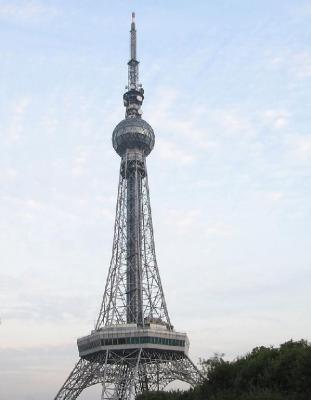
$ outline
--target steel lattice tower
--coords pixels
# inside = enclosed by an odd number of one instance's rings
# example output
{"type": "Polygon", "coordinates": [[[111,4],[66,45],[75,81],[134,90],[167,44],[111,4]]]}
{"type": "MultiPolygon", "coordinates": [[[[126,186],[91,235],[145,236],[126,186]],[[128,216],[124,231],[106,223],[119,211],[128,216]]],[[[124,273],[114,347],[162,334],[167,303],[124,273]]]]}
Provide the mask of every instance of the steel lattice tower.
{"type": "Polygon", "coordinates": [[[180,380],[195,386],[201,379],[200,372],[188,357],[189,341],[187,335],[174,330],[169,317],[156,260],[146,163],[146,157],[153,150],[155,138],[153,130],[149,124],[141,118],[141,107],[144,97],[144,91],[139,81],[139,63],[136,57],[136,38],[135,15],[133,12],[130,35],[130,60],[128,64],[128,82],[127,91],[123,97],[126,113],[125,118],[114,129],[112,139],[114,150],[121,156],[121,161],[114,233],[112,256],[101,307],[95,329],[87,336],[77,340],[80,359],[56,396],[55,400],[75,400],[85,388],[95,384],[102,384],[102,400],[133,400],[138,393],[150,390],[161,390],[171,381],[180,380]]]}

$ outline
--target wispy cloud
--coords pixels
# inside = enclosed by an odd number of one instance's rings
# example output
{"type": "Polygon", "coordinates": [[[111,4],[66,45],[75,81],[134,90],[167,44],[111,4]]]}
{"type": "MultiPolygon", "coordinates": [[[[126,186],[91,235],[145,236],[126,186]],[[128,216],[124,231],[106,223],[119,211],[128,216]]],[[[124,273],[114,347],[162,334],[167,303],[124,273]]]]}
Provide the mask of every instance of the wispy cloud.
{"type": "Polygon", "coordinates": [[[251,130],[249,128],[249,124],[247,120],[237,110],[223,109],[225,110],[217,110],[213,111],[214,117],[223,128],[228,132],[237,132],[241,133],[247,131],[251,134],[251,130]]]}
{"type": "Polygon", "coordinates": [[[14,181],[18,177],[19,173],[17,169],[15,168],[2,168],[4,169],[0,170],[0,181],[14,181]]]}
{"type": "Polygon", "coordinates": [[[195,158],[194,154],[177,145],[177,144],[171,141],[159,139],[157,142],[157,150],[160,157],[166,160],[170,160],[174,162],[176,162],[180,164],[187,164],[192,163],[195,159],[195,158]]]}
{"type": "Polygon", "coordinates": [[[86,148],[79,148],[74,158],[73,163],[72,171],[73,175],[78,176],[82,175],[85,171],[89,156],[88,152],[86,148]]]}
{"type": "Polygon", "coordinates": [[[302,79],[311,77],[311,52],[306,51],[295,54],[294,59],[294,69],[297,75],[297,77],[302,79]]]}
{"type": "Polygon", "coordinates": [[[169,212],[168,213],[166,223],[169,225],[174,226],[173,230],[176,230],[176,232],[184,233],[188,231],[192,228],[197,227],[200,216],[200,211],[197,209],[188,209],[184,210],[172,209],[167,211],[169,212]]]}
{"type": "Polygon", "coordinates": [[[218,222],[214,223],[206,224],[206,234],[209,236],[217,237],[218,236],[224,237],[228,237],[233,235],[234,231],[233,227],[229,225],[222,222],[218,222]]]}
{"type": "Polygon", "coordinates": [[[294,155],[298,160],[302,161],[306,161],[310,163],[311,163],[311,134],[309,135],[301,135],[297,137],[292,138],[292,140],[290,140],[291,144],[292,151],[294,155]]]}
{"type": "Polygon", "coordinates": [[[28,96],[21,96],[20,98],[16,99],[10,107],[8,117],[9,115],[9,123],[7,133],[8,140],[12,143],[17,143],[21,142],[23,132],[25,131],[24,125],[27,112],[31,102],[31,98],[28,96]]]}
{"type": "Polygon", "coordinates": [[[270,56],[270,62],[272,67],[278,70],[281,69],[287,70],[291,75],[297,79],[305,79],[311,77],[311,53],[309,50],[291,51],[289,50],[270,56]]]}
{"type": "Polygon", "coordinates": [[[273,128],[277,129],[281,129],[288,125],[290,115],[289,112],[282,110],[266,110],[263,114],[264,119],[268,122],[267,123],[271,124],[273,128]]]}
{"type": "Polygon", "coordinates": [[[66,377],[74,366],[74,364],[78,357],[76,348],[74,344],[68,345],[47,345],[43,346],[35,345],[24,347],[20,346],[0,347],[0,394],[2,399],[21,397],[26,400],[39,400],[43,398],[53,398],[66,377]]]}
{"type": "Polygon", "coordinates": [[[5,1],[0,3],[0,18],[9,19],[13,19],[19,21],[24,21],[37,20],[43,17],[54,17],[60,14],[60,10],[56,8],[42,3],[37,1],[27,0],[17,2],[13,0],[9,2],[5,1]]]}

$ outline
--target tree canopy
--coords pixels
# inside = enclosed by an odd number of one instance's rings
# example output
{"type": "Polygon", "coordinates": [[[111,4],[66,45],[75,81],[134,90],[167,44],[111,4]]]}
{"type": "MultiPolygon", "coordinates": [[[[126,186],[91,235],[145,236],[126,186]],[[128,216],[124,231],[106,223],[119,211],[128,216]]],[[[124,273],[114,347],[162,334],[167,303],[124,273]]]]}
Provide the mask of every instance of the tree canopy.
{"type": "Polygon", "coordinates": [[[225,361],[222,355],[217,355],[201,362],[202,371],[206,378],[203,384],[187,391],[163,392],[153,392],[145,393],[137,397],[137,400],[311,400],[311,344],[304,340],[296,341],[291,340],[283,344],[279,348],[271,347],[256,347],[249,353],[232,361],[225,361]]]}

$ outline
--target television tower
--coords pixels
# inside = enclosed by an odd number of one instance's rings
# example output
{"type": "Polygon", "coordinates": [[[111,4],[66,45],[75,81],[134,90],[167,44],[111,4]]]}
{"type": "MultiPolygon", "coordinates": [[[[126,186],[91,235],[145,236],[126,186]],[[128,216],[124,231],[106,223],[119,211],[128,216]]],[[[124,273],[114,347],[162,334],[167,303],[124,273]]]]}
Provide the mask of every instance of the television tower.
{"type": "Polygon", "coordinates": [[[121,159],[112,255],[110,266],[100,311],[95,328],[90,334],[77,340],[80,359],[56,396],[54,400],[72,400],[77,398],[83,390],[92,385],[102,384],[102,400],[133,400],[138,393],[151,390],[161,390],[169,383],[175,380],[184,381],[193,386],[201,381],[202,376],[188,356],[189,342],[187,334],[175,331],[169,317],[156,259],[146,163],[146,158],[154,147],[155,139],[152,127],[141,118],[141,108],[144,98],[144,91],[139,81],[139,63],[136,56],[136,38],[135,16],[133,12],[130,34],[130,59],[128,63],[128,84],[123,99],[126,110],[124,119],[115,127],[112,137],[112,144],[121,159]]]}

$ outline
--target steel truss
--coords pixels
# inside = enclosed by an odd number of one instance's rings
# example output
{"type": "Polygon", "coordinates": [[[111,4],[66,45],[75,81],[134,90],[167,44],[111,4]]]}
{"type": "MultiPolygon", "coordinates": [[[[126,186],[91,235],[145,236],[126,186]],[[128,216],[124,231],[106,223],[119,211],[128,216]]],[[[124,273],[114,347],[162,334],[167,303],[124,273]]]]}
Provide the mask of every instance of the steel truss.
{"type": "MultiPolygon", "coordinates": [[[[141,162],[137,159],[131,160],[126,154],[121,163],[112,256],[101,309],[97,323],[96,331],[106,326],[127,324],[130,320],[142,325],[147,321],[160,321],[172,329],[166,305],[156,260],[146,164],[144,157],[141,162]],[[129,232],[128,224],[132,217],[131,213],[135,214],[132,221],[138,221],[139,229],[141,236],[132,243],[128,236],[129,232]],[[135,285],[142,288],[139,302],[136,287],[129,287],[130,273],[129,269],[133,264],[133,272],[141,271],[141,276],[132,280],[135,285]],[[132,263],[128,256],[129,251],[140,243],[139,258],[135,253],[136,261],[132,263]],[[142,319],[140,319],[137,304],[142,305],[142,319]],[[134,292],[133,297],[129,296],[129,291],[134,292]],[[136,202],[129,198],[136,197],[136,202]]],[[[96,353],[86,359],[81,358],[54,400],[75,400],[85,388],[97,384],[102,384],[102,400],[130,400],[143,391],[154,390],[162,390],[169,383],[175,380],[180,380],[195,386],[202,378],[200,372],[187,356],[181,352],[161,351],[142,348],[124,352],[108,350],[104,352],[96,353]]]]}
{"type": "Polygon", "coordinates": [[[73,400],[77,398],[84,389],[98,383],[102,384],[102,400],[133,400],[135,396],[144,391],[153,390],[163,390],[167,384],[175,380],[180,380],[195,386],[202,378],[196,367],[186,355],[178,353],[171,353],[155,351],[147,351],[143,349],[137,349],[123,354],[108,350],[102,353],[98,353],[88,360],[82,359],[78,362],[56,397],[57,400],[73,400]]]}
{"type": "Polygon", "coordinates": [[[95,329],[107,326],[132,322],[142,325],[147,321],[160,321],[171,326],[156,259],[147,171],[145,157],[141,160],[130,160],[127,152],[121,163],[118,194],[116,210],[112,256],[101,308],[95,329]]]}

